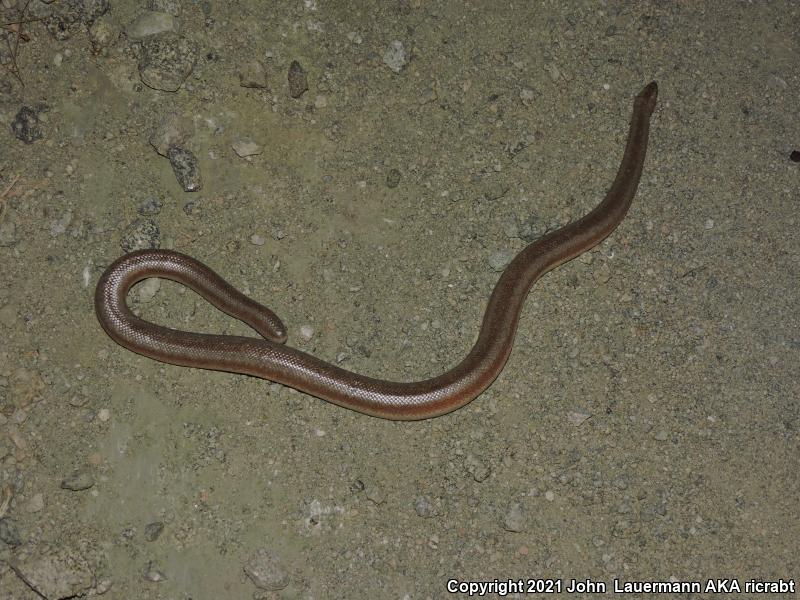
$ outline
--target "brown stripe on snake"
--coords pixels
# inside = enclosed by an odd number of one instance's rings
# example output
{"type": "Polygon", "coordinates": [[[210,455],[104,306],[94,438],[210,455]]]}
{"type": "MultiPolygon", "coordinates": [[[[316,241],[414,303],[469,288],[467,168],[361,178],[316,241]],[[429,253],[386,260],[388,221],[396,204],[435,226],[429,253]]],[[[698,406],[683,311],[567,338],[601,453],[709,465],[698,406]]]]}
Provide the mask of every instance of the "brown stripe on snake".
{"type": "Polygon", "coordinates": [[[95,297],[96,315],[108,335],[125,348],[165,363],[245,374],[280,383],[344,407],[373,416],[397,420],[416,420],[438,416],[462,407],[483,392],[501,372],[511,352],[520,314],[532,284],[547,272],[597,245],[623,221],[636,192],[646,155],[650,118],[656,104],[657,86],[653,81],[635,97],[628,139],[618,173],[604,200],[585,216],[537,240],[518,253],[503,272],[490,297],[476,343],[466,357],[449,371],[424,381],[394,382],[367,377],[348,371],[284,344],[287,336],[285,326],[272,311],[243,295],[200,261],[177,252],[165,250],[142,250],[125,255],[108,267],[98,282],[95,297]],[[219,309],[253,327],[264,339],[227,335],[200,334],[163,327],[136,317],[126,305],[126,297],[133,284],[150,277],[164,277],[190,287],[219,309]]]}

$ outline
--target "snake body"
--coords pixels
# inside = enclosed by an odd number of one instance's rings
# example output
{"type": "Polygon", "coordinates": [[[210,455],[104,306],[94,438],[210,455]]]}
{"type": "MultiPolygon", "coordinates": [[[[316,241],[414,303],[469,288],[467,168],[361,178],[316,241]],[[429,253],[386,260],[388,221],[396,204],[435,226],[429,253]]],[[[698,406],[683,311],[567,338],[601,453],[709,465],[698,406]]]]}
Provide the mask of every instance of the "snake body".
{"type": "Polygon", "coordinates": [[[624,218],[636,193],[646,155],[650,119],[656,103],[657,85],[653,81],[636,96],[625,151],[616,177],[604,200],[585,216],[533,242],[517,254],[502,273],[490,297],[476,344],[462,361],[443,374],[418,382],[391,382],[353,373],[284,344],[287,334],[285,326],[273,312],[239,292],[204,264],[189,256],[170,250],[141,250],[124,255],[108,267],[99,280],[94,296],[97,318],[110,337],[129,350],[171,364],[245,374],[280,383],[344,407],[373,416],[396,420],[417,420],[438,416],[462,407],[483,392],[501,372],[511,352],[519,317],[530,288],[543,274],[589,250],[609,235],[624,218]],[[253,327],[263,338],[193,333],[160,326],[136,317],[126,305],[126,297],[133,284],[150,277],[165,277],[189,287],[219,309],[253,327]]]}

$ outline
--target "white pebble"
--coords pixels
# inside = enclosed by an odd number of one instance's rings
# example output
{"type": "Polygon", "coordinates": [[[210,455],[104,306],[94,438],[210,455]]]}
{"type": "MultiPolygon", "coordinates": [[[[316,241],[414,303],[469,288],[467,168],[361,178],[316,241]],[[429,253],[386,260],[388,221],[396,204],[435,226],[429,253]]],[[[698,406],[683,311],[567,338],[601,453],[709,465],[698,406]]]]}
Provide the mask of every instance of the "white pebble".
{"type": "Polygon", "coordinates": [[[402,42],[398,40],[394,40],[388,46],[383,56],[383,61],[390,69],[396,73],[399,73],[406,65],[408,61],[407,53],[402,42]]]}
{"type": "Polygon", "coordinates": [[[515,502],[510,508],[504,519],[504,528],[509,531],[514,532],[521,532],[525,529],[526,523],[525,515],[521,505],[515,502]]]}
{"type": "Polygon", "coordinates": [[[309,325],[303,325],[300,329],[300,335],[303,340],[308,341],[313,337],[314,333],[314,328],[309,325]]]}
{"type": "Polygon", "coordinates": [[[98,410],[98,419],[103,422],[107,422],[110,418],[110,410],[106,408],[105,408],[98,410]]]}
{"type": "Polygon", "coordinates": [[[534,90],[525,88],[520,91],[520,98],[522,102],[525,106],[529,106],[535,98],[535,94],[534,90]]]}
{"type": "Polygon", "coordinates": [[[576,410],[568,413],[567,417],[569,422],[576,427],[582,425],[585,421],[591,417],[591,414],[586,411],[582,410],[576,410]]]}
{"type": "Polygon", "coordinates": [[[247,139],[240,140],[237,140],[232,143],[232,147],[238,156],[244,158],[262,153],[262,147],[254,141],[247,139]]]}

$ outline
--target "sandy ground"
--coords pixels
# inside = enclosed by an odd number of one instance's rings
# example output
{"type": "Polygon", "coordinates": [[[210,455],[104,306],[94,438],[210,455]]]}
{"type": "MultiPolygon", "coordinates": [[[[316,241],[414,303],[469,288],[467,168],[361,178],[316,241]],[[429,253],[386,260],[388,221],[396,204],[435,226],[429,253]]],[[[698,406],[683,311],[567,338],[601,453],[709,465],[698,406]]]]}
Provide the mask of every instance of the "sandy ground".
{"type": "MultiPolygon", "coordinates": [[[[174,92],[144,85],[145,41],[132,38],[147,3],[113,0],[105,15],[92,15],[102,1],[56,0],[48,10],[72,10],[73,20],[6,25],[22,84],[9,63],[0,77],[0,486],[0,598],[58,598],[87,593],[122,599],[449,598],[448,581],[519,581],[567,596],[571,580],[591,581],[587,598],[635,581],[698,582],[733,577],[740,588],[711,590],[701,597],[753,597],[750,580],[791,583],[799,575],[798,320],[800,165],[789,157],[800,145],[800,9],[794,2],[338,2],[158,1],[190,51],[190,72],[174,92]],[[585,213],[604,196],[621,157],[633,96],[651,79],[661,86],[645,171],[632,210],[620,228],[597,249],[543,277],[529,295],[508,366],[488,391],[456,413],[428,421],[401,424],[367,417],[257,378],[164,365],[122,349],[104,334],[93,312],[94,285],[104,268],[135,243],[178,249],[200,259],[279,314],[290,327],[290,344],[351,370],[384,378],[415,380],[438,374],[462,358],[476,337],[483,309],[504,261],[539,235],[585,213]],[[203,189],[186,193],[148,138],[172,112],[199,167],[203,189]],[[267,88],[242,87],[238,74],[256,59],[265,67],[267,88]],[[294,99],[286,77],[293,60],[306,72],[308,90],[294,99]],[[12,127],[24,105],[33,113],[30,140],[19,140],[12,127]],[[242,159],[231,145],[253,140],[262,152],[242,159]]],[[[197,331],[247,334],[248,330],[173,283],[133,292],[130,304],[149,320],[197,331]]],[[[22,0],[3,1],[4,22],[16,20],[22,0]]]]}

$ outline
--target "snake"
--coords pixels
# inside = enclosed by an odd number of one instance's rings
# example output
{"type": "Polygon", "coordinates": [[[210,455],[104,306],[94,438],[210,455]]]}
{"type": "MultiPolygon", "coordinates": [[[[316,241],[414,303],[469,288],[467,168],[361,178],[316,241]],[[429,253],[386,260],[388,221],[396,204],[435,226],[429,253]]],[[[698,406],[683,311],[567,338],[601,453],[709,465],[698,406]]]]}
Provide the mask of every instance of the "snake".
{"type": "Polygon", "coordinates": [[[276,314],[236,289],[202,262],[181,252],[164,249],[146,249],[130,252],[110,264],[98,280],[94,299],[97,318],[108,335],[124,348],[163,363],[242,374],[276,382],[359,413],[392,420],[418,420],[436,417],[461,408],[485,391],[501,373],[511,353],[521,312],[531,287],[545,273],[593,248],[611,234],[625,217],[637,191],[647,151],[651,116],[655,108],[658,90],[657,82],[651,82],[635,97],[625,150],[615,178],[604,199],[584,216],[528,244],[506,266],[491,293],[475,344],[460,362],[442,374],[420,381],[399,382],[379,379],[352,372],[286,344],[287,328],[276,314]],[[125,302],[131,286],[149,277],[170,279],[191,289],[221,311],[248,325],[262,337],[210,334],[178,330],[152,323],[135,315],[125,302]]]}

